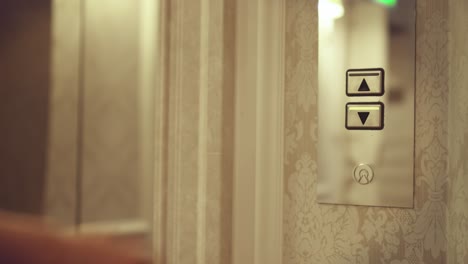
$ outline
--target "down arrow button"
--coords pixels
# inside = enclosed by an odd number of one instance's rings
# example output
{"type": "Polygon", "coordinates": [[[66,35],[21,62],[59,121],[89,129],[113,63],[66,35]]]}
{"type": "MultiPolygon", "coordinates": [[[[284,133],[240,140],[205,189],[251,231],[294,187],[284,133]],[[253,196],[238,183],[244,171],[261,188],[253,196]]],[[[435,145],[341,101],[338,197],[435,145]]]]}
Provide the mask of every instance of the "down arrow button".
{"type": "Polygon", "coordinates": [[[382,130],[384,126],[384,104],[381,102],[350,102],[346,104],[345,127],[349,130],[382,130]]]}
{"type": "Polygon", "coordinates": [[[366,122],[368,118],[370,113],[368,112],[358,112],[358,114],[363,125],[365,125],[366,122]]]}

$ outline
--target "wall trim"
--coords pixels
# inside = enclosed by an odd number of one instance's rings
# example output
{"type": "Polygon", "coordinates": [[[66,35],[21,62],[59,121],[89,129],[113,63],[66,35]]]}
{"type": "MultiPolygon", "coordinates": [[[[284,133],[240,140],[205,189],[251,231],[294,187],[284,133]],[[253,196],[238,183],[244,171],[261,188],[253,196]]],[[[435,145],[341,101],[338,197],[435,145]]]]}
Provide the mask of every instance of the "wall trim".
{"type": "MultiPolygon", "coordinates": [[[[235,103],[234,159],[233,184],[232,241],[232,264],[282,264],[283,221],[283,125],[285,37],[285,0],[236,0],[236,20],[235,103]]],[[[156,112],[155,132],[156,142],[154,186],[154,207],[153,237],[154,259],[157,263],[183,263],[178,255],[181,251],[178,245],[181,223],[175,220],[180,201],[174,187],[178,185],[174,171],[178,163],[176,155],[180,150],[168,150],[171,130],[168,119],[172,116],[177,117],[181,110],[172,105],[168,95],[170,88],[177,87],[180,74],[180,55],[173,52],[178,48],[168,44],[178,41],[174,37],[184,33],[178,16],[171,23],[169,14],[175,4],[167,0],[158,0],[155,8],[159,15],[157,19],[156,84],[155,92],[156,112]]],[[[206,220],[203,215],[197,217],[198,224],[196,224],[197,238],[195,242],[196,258],[199,263],[207,259],[204,252],[206,236],[201,235],[206,227],[206,220]]],[[[199,151],[197,174],[206,174],[206,159],[201,157],[205,151],[206,117],[202,116],[199,128],[196,132],[201,143],[199,151]]],[[[206,28],[201,28],[200,51],[201,59],[206,60],[208,38],[206,28]]],[[[197,209],[205,211],[206,197],[199,197],[200,193],[204,193],[204,180],[197,185],[197,209]]],[[[200,71],[200,100],[206,101],[206,67],[200,71]]],[[[206,0],[202,0],[201,10],[204,14],[209,11],[206,0]]],[[[200,21],[202,27],[206,27],[209,22],[206,18],[200,21]]],[[[206,115],[207,109],[202,106],[201,111],[202,115],[206,115]]]]}
{"type": "Polygon", "coordinates": [[[261,263],[278,264],[282,263],[283,203],[283,120],[284,86],[285,0],[279,0],[271,1],[267,0],[239,0],[237,11],[237,25],[236,98],[235,143],[233,217],[233,264],[261,263]]]}
{"type": "Polygon", "coordinates": [[[155,114],[154,131],[155,143],[154,160],[153,195],[152,199],[153,203],[152,245],[153,261],[156,263],[166,263],[167,254],[166,249],[166,229],[167,191],[167,173],[168,159],[167,146],[164,142],[168,141],[166,116],[167,114],[167,94],[166,89],[168,81],[167,75],[169,66],[168,59],[168,43],[170,39],[168,29],[169,24],[168,19],[168,4],[167,0],[156,0],[154,13],[158,16],[154,18],[156,22],[155,28],[156,32],[155,47],[156,51],[155,88],[155,96],[154,100],[155,104],[155,114]]]}

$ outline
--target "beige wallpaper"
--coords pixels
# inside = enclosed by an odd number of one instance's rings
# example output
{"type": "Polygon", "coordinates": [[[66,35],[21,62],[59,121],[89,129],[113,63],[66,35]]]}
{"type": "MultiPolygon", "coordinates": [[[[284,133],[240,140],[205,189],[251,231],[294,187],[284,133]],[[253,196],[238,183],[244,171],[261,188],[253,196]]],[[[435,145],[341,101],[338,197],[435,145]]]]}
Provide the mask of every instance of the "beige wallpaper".
{"type": "Polygon", "coordinates": [[[449,140],[450,172],[449,177],[450,185],[448,201],[449,216],[448,227],[448,263],[468,263],[468,103],[468,18],[466,14],[468,11],[468,1],[451,0],[449,17],[448,21],[450,30],[450,77],[449,120],[449,140]]]}
{"type": "Polygon", "coordinates": [[[446,263],[447,249],[447,239],[446,228],[447,220],[448,144],[448,38],[447,29],[448,5],[446,1],[430,0],[418,0],[417,19],[416,140],[416,174],[415,208],[411,210],[388,208],[375,208],[351,206],[335,206],[319,205],[315,202],[316,192],[317,93],[317,1],[299,0],[286,1],[287,8],[286,63],[285,135],[284,259],[284,263],[328,263],[332,264],[347,263],[379,263],[402,264],[425,263],[446,263]]]}

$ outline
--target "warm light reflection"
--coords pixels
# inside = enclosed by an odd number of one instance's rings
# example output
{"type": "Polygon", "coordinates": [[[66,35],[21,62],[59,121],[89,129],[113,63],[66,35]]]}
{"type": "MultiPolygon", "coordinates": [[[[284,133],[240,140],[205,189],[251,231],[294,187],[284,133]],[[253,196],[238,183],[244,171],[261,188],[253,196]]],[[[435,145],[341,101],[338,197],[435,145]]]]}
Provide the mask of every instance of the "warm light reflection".
{"type": "Polygon", "coordinates": [[[320,0],[318,6],[319,13],[320,17],[329,20],[333,20],[342,17],[344,14],[344,9],[343,5],[342,0],[320,0]]]}

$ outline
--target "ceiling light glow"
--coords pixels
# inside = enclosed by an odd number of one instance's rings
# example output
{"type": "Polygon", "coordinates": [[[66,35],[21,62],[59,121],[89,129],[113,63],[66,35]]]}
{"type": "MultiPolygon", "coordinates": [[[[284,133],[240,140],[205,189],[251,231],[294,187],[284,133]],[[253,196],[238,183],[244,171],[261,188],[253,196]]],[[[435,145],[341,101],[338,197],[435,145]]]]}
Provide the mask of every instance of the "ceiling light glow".
{"type": "Polygon", "coordinates": [[[319,0],[318,8],[319,12],[319,16],[332,20],[337,19],[343,16],[344,14],[344,8],[341,0],[319,0]]]}

